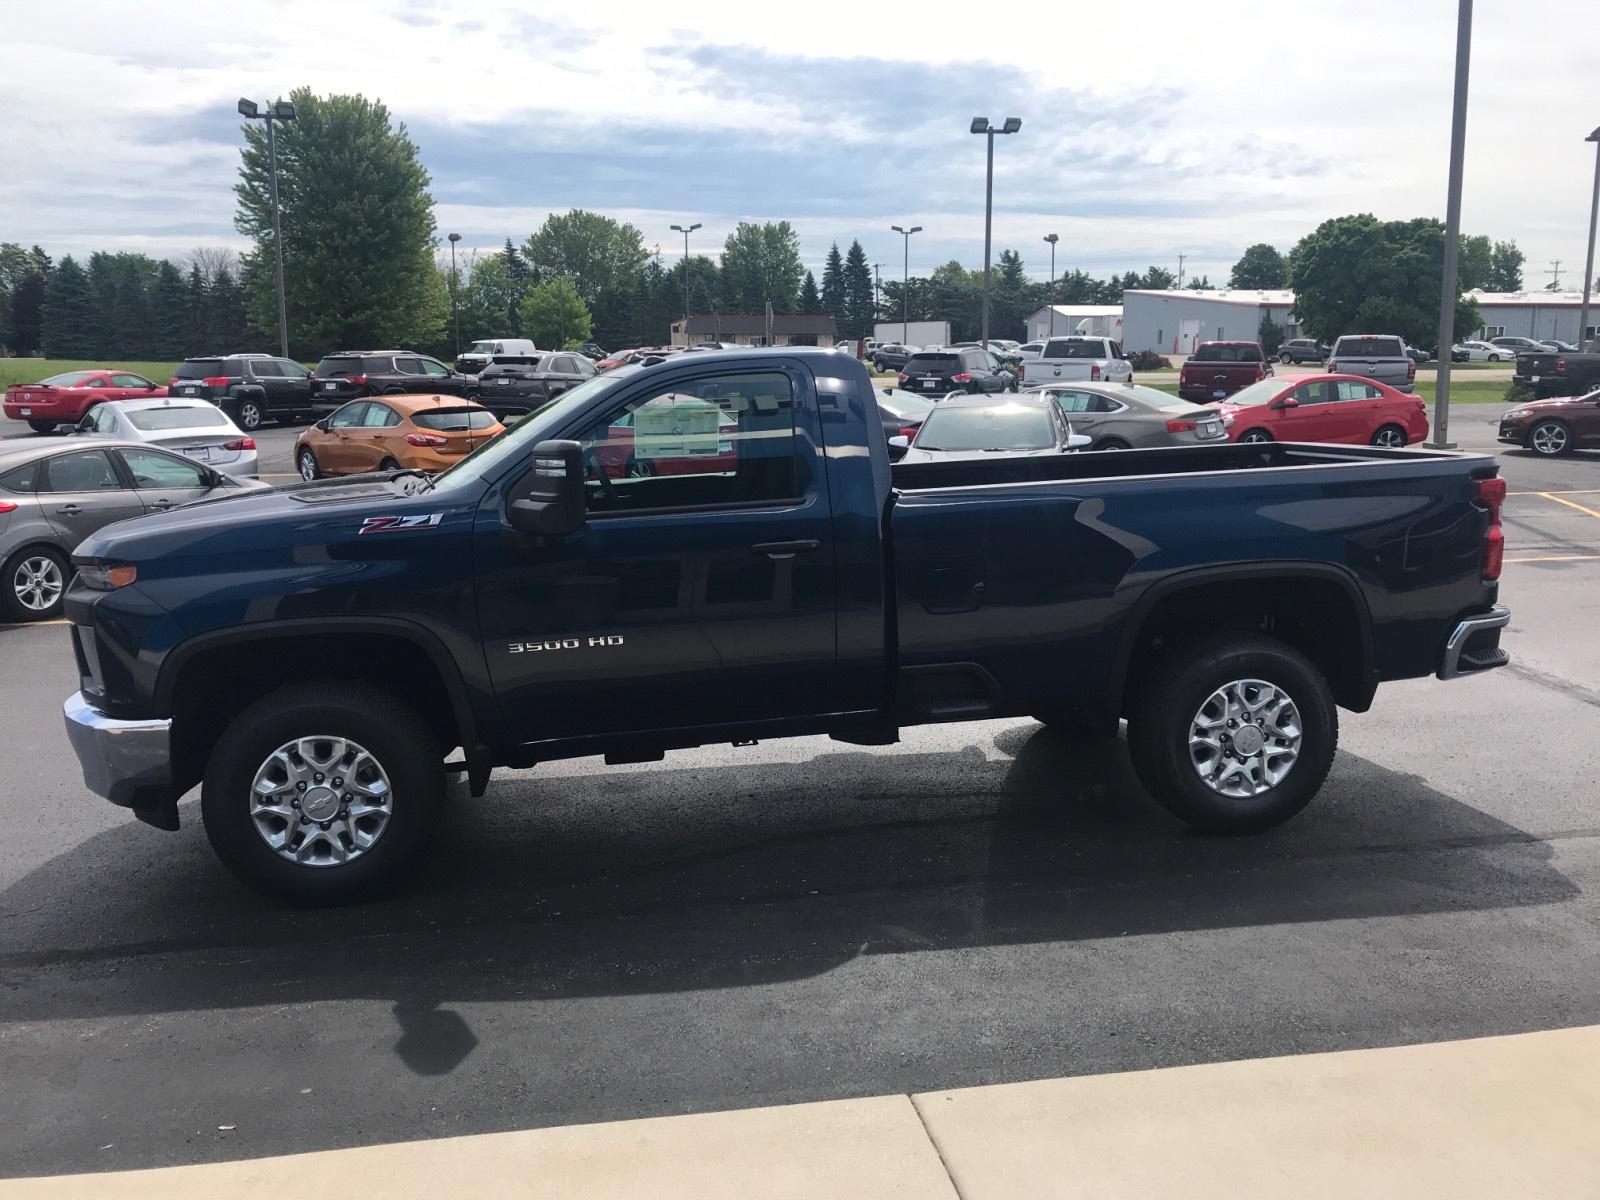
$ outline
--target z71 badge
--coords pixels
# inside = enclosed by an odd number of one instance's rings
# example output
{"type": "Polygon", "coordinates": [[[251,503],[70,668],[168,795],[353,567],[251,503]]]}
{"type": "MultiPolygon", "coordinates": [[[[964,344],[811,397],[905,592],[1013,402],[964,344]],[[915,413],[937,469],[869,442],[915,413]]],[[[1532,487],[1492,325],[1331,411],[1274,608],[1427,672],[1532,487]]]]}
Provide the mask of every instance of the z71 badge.
{"type": "Polygon", "coordinates": [[[443,513],[432,513],[403,516],[380,516],[366,517],[359,531],[361,535],[384,532],[437,528],[442,521],[443,513]]]}

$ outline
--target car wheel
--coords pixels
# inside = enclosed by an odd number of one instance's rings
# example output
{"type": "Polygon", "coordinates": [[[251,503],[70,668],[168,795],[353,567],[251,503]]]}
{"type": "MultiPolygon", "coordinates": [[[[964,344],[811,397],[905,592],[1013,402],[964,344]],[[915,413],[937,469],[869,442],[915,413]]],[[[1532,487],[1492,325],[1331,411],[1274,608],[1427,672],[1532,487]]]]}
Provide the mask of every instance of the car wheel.
{"type": "Polygon", "coordinates": [[[52,421],[34,420],[29,420],[27,423],[30,429],[36,433],[41,434],[53,434],[57,426],[57,422],[52,421]]]}
{"type": "Polygon", "coordinates": [[[1255,833],[1272,827],[1297,814],[1319,790],[1331,766],[1338,741],[1337,713],[1328,683],[1316,666],[1295,648],[1270,637],[1252,633],[1227,633],[1182,644],[1165,658],[1136,696],[1129,718],[1129,753],[1135,772],[1156,801],[1194,828],[1221,834],[1255,833]]]}
{"type": "Polygon", "coordinates": [[[71,572],[67,557],[52,547],[35,545],[21,549],[9,557],[0,571],[4,591],[0,593],[0,610],[8,620],[19,622],[56,619],[62,611],[65,591],[71,572]]]}
{"type": "Polygon", "coordinates": [[[1564,422],[1553,420],[1545,420],[1537,423],[1529,429],[1525,446],[1544,457],[1556,457],[1569,453],[1573,447],[1573,441],[1570,429],[1564,422]]]}
{"type": "Polygon", "coordinates": [[[1487,356],[1487,360],[1489,363],[1496,364],[1500,362],[1501,360],[1500,356],[1495,354],[1491,354],[1487,356]]]}
{"type": "Polygon", "coordinates": [[[1279,361],[1283,364],[1290,364],[1292,361],[1292,356],[1286,353],[1284,353],[1279,355],[1279,361]]]}
{"type": "Polygon", "coordinates": [[[1401,448],[1407,445],[1408,439],[1405,430],[1398,426],[1390,424],[1380,427],[1371,437],[1370,444],[1376,447],[1395,448],[1401,448]]]}
{"type": "Polygon", "coordinates": [[[624,476],[630,478],[651,478],[657,474],[653,464],[647,460],[642,461],[630,456],[624,465],[624,476]]]}
{"type": "Polygon", "coordinates": [[[259,402],[252,399],[247,399],[239,402],[236,420],[241,430],[248,433],[258,430],[263,422],[263,412],[259,402]]]}
{"type": "Polygon", "coordinates": [[[304,447],[297,453],[297,466],[300,476],[307,481],[313,481],[321,477],[320,469],[314,452],[308,447],[304,447]]]}
{"type": "Polygon", "coordinates": [[[388,472],[397,471],[402,469],[399,463],[392,458],[385,458],[380,464],[378,470],[381,472],[388,472]]]}
{"type": "Polygon", "coordinates": [[[1128,450],[1132,448],[1131,444],[1123,439],[1109,436],[1094,444],[1091,448],[1096,451],[1117,451],[1128,450]]]}
{"type": "Polygon", "coordinates": [[[1264,430],[1249,430],[1238,438],[1239,443],[1265,443],[1273,440],[1272,436],[1264,430]]]}
{"type": "Polygon", "coordinates": [[[428,726],[414,709],[377,688],[323,680],[281,688],[249,706],[228,725],[212,750],[203,781],[201,811],[208,838],[226,865],[248,883],[291,902],[313,904],[337,903],[377,894],[399,883],[428,844],[442,808],[444,783],[442,755],[428,726]]]}

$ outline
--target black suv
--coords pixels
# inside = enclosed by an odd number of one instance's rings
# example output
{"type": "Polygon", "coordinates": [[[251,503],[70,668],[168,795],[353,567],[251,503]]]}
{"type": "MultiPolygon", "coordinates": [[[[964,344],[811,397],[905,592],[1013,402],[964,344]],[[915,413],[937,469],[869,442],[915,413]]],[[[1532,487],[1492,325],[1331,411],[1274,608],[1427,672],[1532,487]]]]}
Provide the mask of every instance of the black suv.
{"type": "Polygon", "coordinates": [[[1325,362],[1331,352],[1330,347],[1313,339],[1298,338],[1284,341],[1280,346],[1277,353],[1278,358],[1281,363],[1325,362]]]}
{"type": "Polygon", "coordinates": [[[169,395],[205,399],[219,406],[247,433],[271,421],[306,421],[315,417],[310,372],[300,363],[264,354],[234,354],[191,358],[181,363],[168,385],[169,395]]]}
{"type": "Polygon", "coordinates": [[[526,356],[498,355],[480,372],[478,401],[498,416],[531,412],[563,392],[594,377],[599,372],[588,358],[576,352],[551,352],[526,356]]]}
{"type": "Polygon", "coordinates": [[[911,356],[899,376],[900,386],[913,392],[941,396],[952,391],[975,393],[990,393],[1017,389],[1017,376],[1001,368],[994,356],[978,347],[919,351],[911,356]]]}
{"type": "Polygon", "coordinates": [[[312,378],[312,399],[319,410],[328,411],[354,399],[381,394],[423,393],[477,398],[478,377],[458,372],[431,357],[403,350],[378,351],[346,351],[327,355],[318,363],[312,378]]]}

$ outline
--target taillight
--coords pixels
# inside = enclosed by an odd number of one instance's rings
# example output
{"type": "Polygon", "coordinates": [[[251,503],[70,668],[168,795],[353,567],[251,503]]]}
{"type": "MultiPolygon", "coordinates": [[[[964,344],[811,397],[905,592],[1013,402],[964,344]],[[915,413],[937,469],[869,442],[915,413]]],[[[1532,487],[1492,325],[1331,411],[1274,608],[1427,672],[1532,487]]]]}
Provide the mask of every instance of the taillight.
{"type": "MultiPolygon", "coordinates": [[[[0,515],[8,514],[14,511],[18,508],[18,504],[8,501],[0,500],[0,515]]],[[[902,429],[902,433],[906,432],[902,429]]]]}
{"type": "Polygon", "coordinates": [[[1089,377],[1091,381],[1099,381],[1102,377],[1102,372],[1100,367],[1097,363],[1096,365],[1091,366],[1091,372],[1089,377]]]}
{"type": "Polygon", "coordinates": [[[919,427],[914,425],[907,425],[901,427],[898,432],[899,436],[905,437],[909,440],[914,440],[917,434],[919,427]]]}
{"type": "Polygon", "coordinates": [[[448,439],[442,436],[413,432],[405,435],[404,440],[411,445],[421,447],[440,447],[448,445],[448,439]]]}
{"type": "Polygon", "coordinates": [[[1568,367],[1567,361],[1563,358],[1558,358],[1554,369],[1557,374],[1566,374],[1568,367]]]}
{"type": "Polygon", "coordinates": [[[1414,381],[1416,376],[1416,365],[1415,361],[1408,358],[1408,381],[1414,381]]]}
{"type": "Polygon", "coordinates": [[[229,383],[229,377],[225,376],[218,376],[214,377],[206,377],[202,378],[201,383],[205,386],[217,388],[226,388],[229,383]]]}
{"type": "Polygon", "coordinates": [[[970,382],[972,377],[970,373],[963,372],[952,375],[951,380],[955,383],[965,384],[970,382]]]}
{"type": "Polygon", "coordinates": [[[1339,373],[1339,368],[1335,361],[1330,360],[1326,365],[1326,369],[1327,373],[1339,373]]]}
{"type": "Polygon", "coordinates": [[[1170,433],[1191,432],[1198,430],[1197,421],[1175,418],[1166,420],[1166,428],[1170,433]]]}
{"type": "Polygon", "coordinates": [[[233,451],[256,450],[256,444],[252,438],[248,436],[225,443],[223,447],[226,450],[233,451]]]}
{"type": "Polygon", "coordinates": [[[1496,477],[1474,481],[1475,501],[1489,511],[1490,523],[1485,534],[1482,555],[1482,576],[1485,581],[1496,581],[1501,573],[1504,554],[1504,537],[1501,520],[1501,510],[1507,491],[1505,478],[1496,477]]]}
{"type": "Polygon", "coordinates": [[[366,385],[368,381],[368,377],[364,374],[360,374],[345,377],[351,383],[360,386],[366,385]]]}
{"type": "Polygon", "coordinates": [[[1259,381],[1266,379],[1266,371],[1263,365],[1258,364],[1256,380],[1259,381]]]}
{"type": "Polygon", "coordinates": [[[180,382],[180,378],[177,375],[169,378],[167,386],[170,387],[176,386],[180,382]]]}
{"type": "Polygon", "coordinates": [[[904,386],[907,382],[907,376],[902,370],[897,377],[897,381],[900,386],[904,386]]]}

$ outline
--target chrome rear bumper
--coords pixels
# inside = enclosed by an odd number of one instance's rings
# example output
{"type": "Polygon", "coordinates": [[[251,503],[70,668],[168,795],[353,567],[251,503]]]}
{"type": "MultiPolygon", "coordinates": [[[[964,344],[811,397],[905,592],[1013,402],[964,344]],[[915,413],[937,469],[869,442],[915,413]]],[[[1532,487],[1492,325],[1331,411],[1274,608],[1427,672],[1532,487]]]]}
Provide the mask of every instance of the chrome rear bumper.
{"type": "Polygon", "coordinates": [[[1509,653],[1499,648],[1498,631],[1509,623],[1511,611],[1504,605],[1495,605],[1488,613],[1464,619],[1457,624],[1446,641],[1437,672],[1437,678],[1447,680],[1504,666],[1510,661],[1509,653]],[[1494,637],[1474,637],[1492,631],[1494,637]]]}

